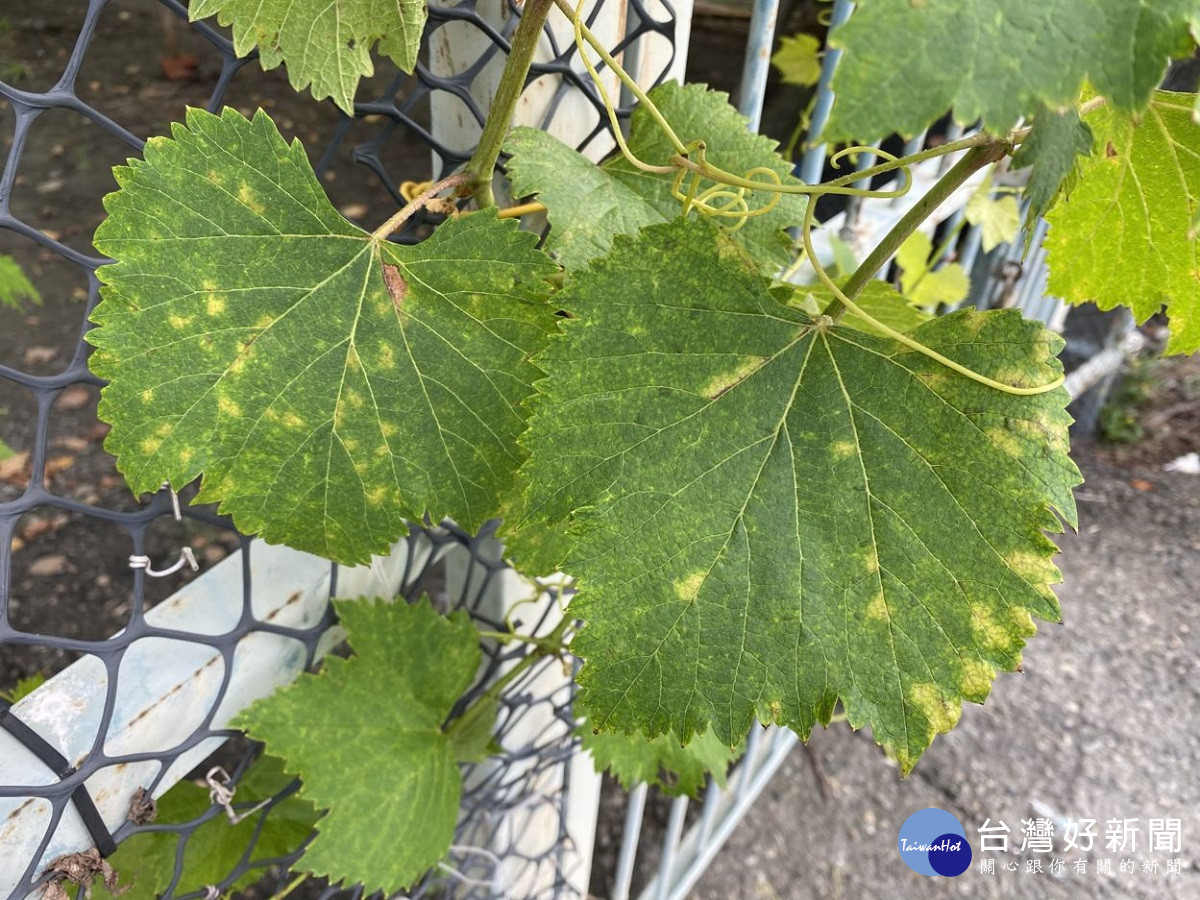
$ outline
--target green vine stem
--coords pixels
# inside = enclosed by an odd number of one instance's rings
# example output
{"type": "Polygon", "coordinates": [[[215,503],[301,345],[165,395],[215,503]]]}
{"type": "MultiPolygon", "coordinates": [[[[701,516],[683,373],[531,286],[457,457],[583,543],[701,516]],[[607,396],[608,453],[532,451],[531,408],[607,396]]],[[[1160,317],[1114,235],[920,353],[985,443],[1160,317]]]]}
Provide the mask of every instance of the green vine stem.
{"type": "Polygon", "coordinates": [[[566,635],[576,622],[573,618],[566,614],[551,632],[543,637],[526,636],[513,633],[484,632],[482,636],[525,641],[531,645],[530,652],[507,672],[487,687],[463,712],[459,717],[446,728],[446,734],[451,736],[468,727],[481,712],[502,693],[507,686],[544,658],[561,655],[567,647],[566,635]]]}
{"type": "Polygon", "coordinates": [[[554,0],[527,0],[521,15],[493,102],[489,110],[478,145],[465,170],[469,174],[471,187],[480,208],[494,206],[495,202],[492,186],[492,180],[503,141],[508,132],[517,103],[523,91],[548,12],[554,0]]]}
{"type": "Polygon", "coordinates": [[[837,285],[817,259],[811,238],[814,204],[809,204],[802,229],[805,250],[818,277],[835,296],[819,318],[818,323],[833,324],[848,309],[893,339],[969,379],[1001,392],[1021,396],[1031,396],[1057,389],[1064,381],[1063,374],[1045,384],[1033,387],[1020,387],[1003,383],[975,371],[925,346],[911,337],[876,320],[855,304],[853,299],[926,218],[976,171],[998,160],[1011,151],[1011,143],[994,139],[968,151],[960,161],[938,181],[930,191],[908,211],[860,265],[842,288],[837,285]]]}
{"type": "Polygon", "coordinates": [[[1010,146],[994,139],[973,146],[930,190],[907,211],[862,262],[840,290],[835,292],[835,299],[821,312],[837,322],[845,311],[844,299],[853,300],[927,218],[976,172],[1005,156],[1010,146]]]}
{"type": "Polygon", "coordinates": [[[460,172],[452,175],[432,185],[392,216],[369,235],[376,244],[385,240],[402,226],[404,222],[419,210],[427,205],[438,194],[448,189],[465,185],[468,181],[468,174],[460,172]]]}
{"type": "Polygon", "coordinates": [[[288,883],[286,887],[272,896],[269,900],[285,900],[290,894],[310,877],[311,873],[305,872],[296,876],[288,883]]]}

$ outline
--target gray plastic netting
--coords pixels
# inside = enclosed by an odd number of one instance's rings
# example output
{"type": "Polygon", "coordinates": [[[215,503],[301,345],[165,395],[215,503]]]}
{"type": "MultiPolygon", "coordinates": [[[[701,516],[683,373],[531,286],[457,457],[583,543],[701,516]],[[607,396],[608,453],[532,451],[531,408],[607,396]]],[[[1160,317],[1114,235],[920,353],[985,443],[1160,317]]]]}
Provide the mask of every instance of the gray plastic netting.
{"type": "MultiPolygon", "coordinates": [[[[230,737],[215,758],[190,773],[195,779],[220,762],[232,775],[234,809],[255,805],[237,801],[236,784],[259,749],[211,722],[227,690],[234,653],[252,635],[272,634],[298,642],[309,665],[334,616],[330,608],[306,627],[288,627],[256,613],[249,585],[258,547],[211,508],[189,506],[184,488],[180,519],[166,489],[143,504],[128,494],[100,445],[104,429],[93,415],[99,381],[87,369],[86,319],[97,300],[97,257],[89,242],[102,195],[115,188],[108,167],[139,151],[145,138],[181,118],[184,106],[267,105],[283,130],[303,137],[318,172],[349,219],[380,220],[402,200],[401,182],[443,176],[468,159],[471,149],[434,139],[432,99],[452,97],[459,111],[481,125],[484,115],[474,86],[482,71],[504,54],[517,20],[517,5],[493,3],[493,25],[468,2],[431,6],[424,46],[470,31],[481,52],[450,77],[434,73],[426,49],[414,74],[406,76],[382,61],[375,77],[362,84],[354,118],[288,90],[279,71],[264,74],[251,58],[237,58],[225,32],[206,23],[186,24],[186,6],[173,0],[91,0],[86,4],[12,5],[0,20],[0,102],[8,151],[0,184],[0,254],[14,256],[44,296],[43,308],[0,308],[0,449],[14,453],[0,461],[0,690],[33,673],[51,677],[77,659],[91,660],[107,687],[86,752],[64,759],[57,733],[32,734],[6,700],[0,702],[0,726],[44,762],[38,783],[0,782],[0,851],[7,847],[5,830],[30,805],[44,808],[44,831],[33,852],[0,854],[10,898],[21,898],[50,879],[51,841],[64,817],[80,816],[101,852],[143,830],[178,834],[174,878],[163,896],[211,897],[259,872],[273,892],[302,851],[258,859],[252,842],[235,868],[203,885],[179,885],[191,837],[204,823],[227,813],[219,803],[183,825],[122,823],[109,830],[90,808],[89,780],[108,768],[149,764],[145,787],[154,792],[172,765],[194,749],[230,737]],[[112,753],[108,742],[126,657],[140,641],[168,640],[207,649],[222,661],[225,673],[199,725],[174,736],[170,747],[150,753],[112,753]],[[208,569],[230,550],[241,550],[241,614],[234,626],[215,634],[166,629],[146,615],[192,577],[187,569],[156,578],[186,545],[208,569]]],[[[507,887],[540,870],[543,896],[572,896],[561,868],[567,837],[561,813],[568,793],[539,794],[546,770],[562,769],[574,750],[569,685],[546,696],[532,693],[538,668],[506,690],[496,734],[504,755],[467,776],[456,850],[414,893],[485,898],[508,896],[507,887]],[[535,855],[519,850],[515,838],[522,820],[540,810],[558,816],[557,839],[535,855]],[[539,716],[544,725],[532,735],[519,723],[539,716]],[[488,852],[465,849],[485,835],[488,852]]],[[[419,528],[410,542],[400,595],[411,600],[428,591],[447,609],[465,608],[487,629],[501,626],[483,599],[505,566],[480,549],[489,543],[449,526],[419,528]],[[469,554],[458,590],[448,592],[442,557],[469,554]]],[[[555,119],[566,96],[582,94],[592,102],[594,125],[578,146],[583,150],[605,134],[607,123],[591,85],[572,68],[573,49],[548,34],[554,59],[535,65],[529,79],[557,79],[543,126],[555,119]]],[[[637,0],[627,0],[625,49],[652,32],[672,44],[676,26],[669,4],[655,17],[637,0]]],[[[417,217],[397,239],[412,242],[429,233],[431,221],[417,217]]],[[[554,600],[545,595],[540,606],[523,616],[527,627],[552,611],[554,600]]],[[[487,647],[490,673],[510,660],[512,652],[487,647]]],[[[260,823],[296,785],[253,814],[260,823]]]]}

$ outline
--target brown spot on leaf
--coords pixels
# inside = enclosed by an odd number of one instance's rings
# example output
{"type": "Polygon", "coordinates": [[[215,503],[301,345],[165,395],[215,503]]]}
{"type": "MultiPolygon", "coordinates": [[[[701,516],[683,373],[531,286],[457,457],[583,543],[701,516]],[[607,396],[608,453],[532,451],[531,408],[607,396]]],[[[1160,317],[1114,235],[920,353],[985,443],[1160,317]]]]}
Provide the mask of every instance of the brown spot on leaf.
{"type": "Polygon", "coordinates": [[[1119,154],[1117,149],[1113,143],[1110,141],[1106,143],[1105,152],[1105,156],[1108,158],[1116,158],[1119,154]]]}
{"type": "Polygon", "coordinates": [[[408,291],[408,284],[401,274],[399,268],[393,264],[383,262],[382,267],[384,280],[393,304],[398,312],[402,312],[408,291]]]}

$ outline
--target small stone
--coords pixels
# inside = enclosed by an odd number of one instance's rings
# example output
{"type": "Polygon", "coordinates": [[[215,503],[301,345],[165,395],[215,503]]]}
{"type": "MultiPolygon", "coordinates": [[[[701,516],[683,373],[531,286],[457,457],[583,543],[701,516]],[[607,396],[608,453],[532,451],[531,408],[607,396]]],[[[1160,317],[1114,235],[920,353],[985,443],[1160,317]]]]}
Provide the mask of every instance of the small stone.
{"type": "Polygon", "coordinates": [[[64,554],[52,554],[41,557],[32,563],[29,569],[29,574],[38,577],[48,577],[62,574],[67,570],[68,560],[64,554]]]}

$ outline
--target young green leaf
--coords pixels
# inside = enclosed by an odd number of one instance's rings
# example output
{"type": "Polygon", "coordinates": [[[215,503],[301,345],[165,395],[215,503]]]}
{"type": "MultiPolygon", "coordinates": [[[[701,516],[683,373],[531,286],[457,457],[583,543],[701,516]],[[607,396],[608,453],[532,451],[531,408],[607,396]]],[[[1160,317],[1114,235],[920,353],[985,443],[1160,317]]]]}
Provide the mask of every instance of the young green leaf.
{"type": "Polygon", "coordinates": [[[835,141],[877,139],[894,132],[911,137],[952,109],[955,120],[965,125],[980,119],[992,133],[1007,133],[1023,115],[1031,117],[1043,106],[1059,108],[1075,103],[1085,80],[1125,114],[1143,110],[1172,56],[1187,56],[1195,46],[1188,27],[1200,17],[1198,0],[1156,0],[1150,3],[1115,0],[924,0],[917,2],[862,0],[846,23],[831,32],[830,45],[844,51],[832,83],[837,98],[824,138],[835,141]]]}
{"type": "Polygon", "coordinates": [[[926,234],[914,232],[902,245],[896,256],[896,262],[901,270],[900,282],[903,295],[911,302],[921,307],[934,308],[941,304],[954,305],[966,298],[970,289],[969,277],[961,264],[948,263],[935,270],[930,269],[930,260],[933,250],[932,243],[926,234]]]}
{"type": "MultiPolygon", "coordinates": [[[[635,234],[639,228],[677,218],[682,203],[671,195],[673,176],[649,174],[636,169],[617,153],[598,167],[551,136],[535,129],[518,128],[506,139],[505,150],[512,155],[508,170],[516,196],[537,194],[547,207],[551,229],[546,243],[566,269],[577,268],[608,251],[616,234],[635,234]]],[[[776,151],[776,142],[747,130],[747,120],[728,104],[726,95],[700,86],[668,82],[648,92],[683,142],[704,138],[709,162],[740,175],[755,167],[767,167],[778,173],[785,184],[801,184],[790,175],[791,167],[776,151]]],[[[774,272],[789,261],[793,240],[784,229],[802,223],[806,200],[800,195],[784,195],[771,213],[751,218],[735,235],[765,272],[774,272]]],[[[633,112],[628,145],[641,160],[663,165],[675,152],[657,124],[641,106],[633,112]]],[[[752,204],[765,205],[771,197],[761,192],[750,199],[752,204]]]]}
{"type": "Polygon", "coordinates": [[[821,42],[813,35],[802,33],[781,38],[779,48],[771,58],[771,62],[779,71],[785,84],[790,84],[810,87],[817,84],[820,78],[822,68],[821,55],[821,42]]]}
{"type": "Polygon", "coordinates": [[[0,254],[0,307],[17,308],[22,302],[41,303],[41,297],[35,286],[31,283],[15,259],[7,255],[0,254]]]}
{"type": "Polygon", "coordinates": [[[477,744],[491,737],[472,727],[470,741],[455,740],[442,727],[456,701],[474,681],[481,656],[476,632],[465,612],[444,618],[425,600],[413,605],[363,599],[334,602],[355,654],[350,660],[326,656],[321,673],[302,675],[297,681],[243,711],[235,724],[285,760],[286,769],[302,778],[300,796],[328,812],[318,823],[318,832],[300,865],[320,876],[391,893],[413,884],[444,856],[453,838],[462,786],[457,763],[479,757],[477,744]]]}
{"type": "Polygon", "coordinates": [[[1046,214],[1062,192],[1068,194],[1073,172],[1077,179],[1081,158],[1091,154],[1093,139],[1091,131],[1080,117],[1075,106],[1059,111],[1044,108],[1038,112],[1029,134],[1012,158],[1013,169],[1032,167],[1024,193],[1029,202],[1028,219],[1035,221],[1046,214]]]}
{"type": "Polygon", "coordinates": [[[1011,242],[1016,238],[1020,225],[1020,212],[1016,198],[1010,193],[993,196],[993,181],[990,171],[969,199],[964,211],[967,222],[981,229],[981,245],[984,252],[989,252],[998,245],[1011,242]]]}
{"type": "Polygon", "coordinates": [[[98,271],[104,286],[88,338],[96,347],[91,368],[112,382],[103,392],[99,415],[113,426],[106,444],[135,493],[154,490],[166,480],[179,487],[204,473],[200,502],[219,501],[241,530],[345,563],[364,562],[404,534],[404,520],[449,516],[473,530],[495,513],[520,461],[515,441],[525,426],[520,406],[539,372],[529,361],[556,325],[543,278],[556,270],[533,236],[487,211],[447,221],[419,246],[402,246],[375,239],[346,221],[327,200],[298,142],[287,145],[264,112],[249,121],[229,109],[220,117],[193,109],[171,138],[151,138],[144,158],[116,171],[121,190],[106,199],[109,217],[96,232],[96,247],[118,261],[98,271]]]}
{"type": "MultiPolygon", "coordinates": [[[[710,727],[728,745],[744,737],[754,716],[809,733],[814,724],[828,722],[840,698],[854,727],[870,726],[907,772],[935,736],[956,724],[962,700],[983,701],[997,670],[1015,668],[1035,617],[1057,620],[1055,547],[1042,532],[1062,530],[1054,509],[1074,523],[1072,489],[1081,479],[1068,455],[1066,391],[1014,397],[968,380],[901,344],[842,326],[824,326],[776,300],[737,247],[706,222],[680,220],[617,239],[612,252],[569,281],[556,301],[574,316],[543,355],[548,366],[527,435],[529,495],[520,526],[567,522],[574,542],[561,567],[580,578],[572,608],[586,623],[571,645],[582,659],[581,698],[596,729],[659,735],[672,731],[685,742],[710,727]]],[[[1011,385],[1041,386],[1058,376],[1061,339],[1012,310],[981,314],[971,309],[929,321],[909,334],[928,347],[1011,385]]]]}
{"type": "MultiPolygon", "coordinates": [[[[0,690],[0,699],[4,700],[13,705],[30,694],[46,682],[45,676],[38,671],[31,675],[20,678],[12,688],[0,690]]],[[[4,442],[0,440],[0,461],[15,455],[11,449],[4,442]]]]}
{"type": "Polygon", "coordinates": [[[1095,151],[1082,165],[1081,175],[1068,200],[1059,203],[1048,215],[1050,227],[1045,243],[1050,274],[1048,291],[1072,303],[1095,302],[1102,310],[1129,305],[1138,321],[1144,321],[1166,304],[1171,334],[1165,352],[1187,354],[1200,348],[1200,250],[1191,226],[1200,206],[1200,126],[1192,118],[1192,95],[1156,91],[1150,106],[1137,124],[1118,111],[1103,107],[1087,117],[1095,136],[1095,151]]]}
{"type": "Polygon", "coordinates": [[[299,92],[311,85],[312,96],[319,101],[330,96],[341,109],[352,116],[354,96],[360,79],[374,72],[370,54],[377,41],[379,51],[407,73],[414,70],[427,13],[425,0],[193,0],[187,11],[192,22],[215,15],[222,26],[232,26],[235,52],[244,57],[258,46],[262,66],[267,71],[285,62],[290,84],[299,92]]]}
{"type": "Polygon", "coordinates": [[[639,733],[594,733],[585,724],[580,730],[582,746],[592,757],[598,772],[608,769],[627,791],[642,783],[653,785],[669,796],[698,796],[709,773],[720,787],[725,787],[728,768],[739,754],[720,741],[710,729],[693,737],[690,742],[684,744],[671,732],[650,739],[639,733]]]}
{"type": "MultiPolygon", "coordinates": [[[[293,794],[275,803],[265,815],[261,831],[257,830],[264,813],[251,814],[234,826],[223,813],[211,817],[187,835],[180,880],[172,886],[181,835],[171,831],[137,833],[120,844],[117,852],[109,860],[129,889],[119,893],[123,900],[155,900],[171,885],[176,896],[202,890],[209,885],[220,886],[226,894],[248,887],[266,873],[266,868],[252,868],[227,883],[233,872],[245,863],[282,857],[297,851],[311,835],[319,814],[310,804],[293,794]]],[[[155,825],[188,823],[206,813],[212,806],[208,787],[182,780],[158,799],[155,825]]],[[[266,755],[253,764],[237,785],[234,802],[240,807],[277,796],[294,778],[284,773],[281,761],[266,755]]],[[[112,896],[99,882],[94,887],[102,897],[112,896]]]]}

